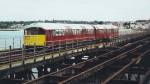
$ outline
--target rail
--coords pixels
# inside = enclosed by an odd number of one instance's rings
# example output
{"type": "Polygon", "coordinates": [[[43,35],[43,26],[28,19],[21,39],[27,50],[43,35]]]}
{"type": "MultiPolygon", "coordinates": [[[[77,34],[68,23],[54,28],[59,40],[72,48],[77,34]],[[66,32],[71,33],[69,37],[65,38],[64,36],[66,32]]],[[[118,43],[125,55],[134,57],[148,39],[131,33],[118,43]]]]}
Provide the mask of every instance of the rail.
{"type": "Polygon", "coordinates": [[[72,66],[70,66],[61,70],[45,75],[44,76],[29,82],[23,84],[40,84],[38,83],[42,84],[46,82],[45,81],[49,80],[49,83],[63,84],[70,83],[88,76],[97,71],[104,68],[104,67],[108,66],[113,63],[119,60],[121,60],[126,57],[127,57],[127,54],[130,53],[134,52],[143,47],[142,45],[145,43],[142,43],[150,38],[146,38],[146,39],[138,41],[135,42],[122,47],[123,48],[117,49],[119,50],[112,51],[103,55],[98,56],[95,58],[90,59],[86,61],[82,62],[72,66]]]}

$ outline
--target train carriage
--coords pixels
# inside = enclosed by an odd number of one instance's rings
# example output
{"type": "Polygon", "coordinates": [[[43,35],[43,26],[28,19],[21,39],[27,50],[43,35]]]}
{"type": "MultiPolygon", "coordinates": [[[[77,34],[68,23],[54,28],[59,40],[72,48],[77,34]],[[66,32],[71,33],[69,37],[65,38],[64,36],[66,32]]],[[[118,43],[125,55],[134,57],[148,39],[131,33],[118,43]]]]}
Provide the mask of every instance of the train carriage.
{"type": "Polygon", "coordinates": [[[56,45],[56,44],[61,43],[61,44],[66,42],[83,41],[95,40],[104,39],[109,39],[115,37],[117,34],[118,36],[118,28],[114,26],[102,25],[98,25],[80,24],[72,24],[54,23],[33,23],[35,24],[28,25],[24,30],[24,45],[27,46],[40,46],[51,45],[52,43],[56,45]]]}
{"type": "Polygon", "coordinates": [[[97,40],[108,41],[111,39],[118,37],[119,33],[119,28],[117,26],[111,25],[94,25],[94,26],[96,29],[96,35],[95,35],[97,40]]]}

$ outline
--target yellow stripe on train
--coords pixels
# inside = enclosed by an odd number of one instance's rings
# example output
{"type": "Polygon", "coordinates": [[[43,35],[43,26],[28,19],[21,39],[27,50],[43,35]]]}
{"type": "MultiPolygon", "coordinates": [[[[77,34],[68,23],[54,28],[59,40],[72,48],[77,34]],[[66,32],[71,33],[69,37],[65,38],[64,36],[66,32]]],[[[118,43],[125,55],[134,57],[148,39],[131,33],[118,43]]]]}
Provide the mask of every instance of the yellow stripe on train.
{"type": "Polygon", "coordinates": [[[24,45],[27,46],[35,46],[33,45],[38,46],[44,46],[45,45],[45,41],[46,41],[45,35],[25,35],[24,38],[24,45]]]}

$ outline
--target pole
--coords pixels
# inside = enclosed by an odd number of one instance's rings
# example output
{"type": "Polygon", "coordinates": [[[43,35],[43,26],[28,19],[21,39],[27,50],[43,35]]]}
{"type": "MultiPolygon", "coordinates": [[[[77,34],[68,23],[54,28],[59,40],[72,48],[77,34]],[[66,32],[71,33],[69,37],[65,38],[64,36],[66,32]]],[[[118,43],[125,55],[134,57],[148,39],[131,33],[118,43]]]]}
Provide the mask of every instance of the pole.
{"type": "Polygon", "coordinates": [[[59,39],[59,56],[61,56],[61,52],[60,54],[61,50],[61,41],[59,39]]]}
{"type": "Polygon", "coordinates": [[[79,52],[78,43],[78,38],[77,41],[77,54],[79,52]]]}
{"type": "Polygon", "coordinates": [[[14,48],[14,37],[13,39],[13,50],[14,48]]]}
{"type": "Polygon", "coordinates": [[[34,62],[36,62],[36,44],[34,42],[34,62]]]}
{"type": "Polygon", "coordinates": [[[53,64],[54,56],[54,42],[52,42],[52,62],[53,64]]]}
{"type": "Polygon", "coordinates": [[[6,41],[6,37],[5,39],[5,51],[7,47],[6,41]]]}
{"type": "Polygon", "coordinates": [[[24,58],[25,60],[24,53],[24,44],[22,47],[22,65],[26,64],[25,63],[25,61],[24,58]]]}
{"type": "Polygon", "coordinates": [[[11,59],[11,49],[12,49],[10,45],[9,48],[9,54],[10,52],[9,59],[9,68],[11,69],[12,68],[11,59]]]}
{"type": "MultiPolygon", "coordinates": [[[[46,55],[46,42],[44,42],[44,52],[46,55]]],[[[46,59],[45,54],[43,60],[45,60],[46,59]]]]}
{"type": "Polygon", "coordinates": [[[23,48],[22,44],[21,43],[22,43],[21,38],[20,36],[20,49],[21,47],[22,46],[23,48]]]}
{"type": "Polygon", "coordinates": [[[74,41],[72,39],[72,55],[74,51],[73,50],[74,44],[73,46],[74,41]]]}
{"type": "Polygon", "coordinates": [[[67,53],[67,41],[65,41],[65,53],[67,53]]]}

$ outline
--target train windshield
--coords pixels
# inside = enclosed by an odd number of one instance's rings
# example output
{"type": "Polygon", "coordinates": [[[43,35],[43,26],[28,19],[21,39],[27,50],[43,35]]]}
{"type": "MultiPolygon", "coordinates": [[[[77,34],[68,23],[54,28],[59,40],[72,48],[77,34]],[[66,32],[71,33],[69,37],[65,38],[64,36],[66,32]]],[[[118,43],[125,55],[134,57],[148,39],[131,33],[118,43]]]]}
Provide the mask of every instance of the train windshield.
{"type": "Polygon", "coordinates": [[[31,27],[33,28],[29,28],[25,29],[24,34],[27,35],[44,35],[45,34],[45,30],[41,28],[31,27]]]}

